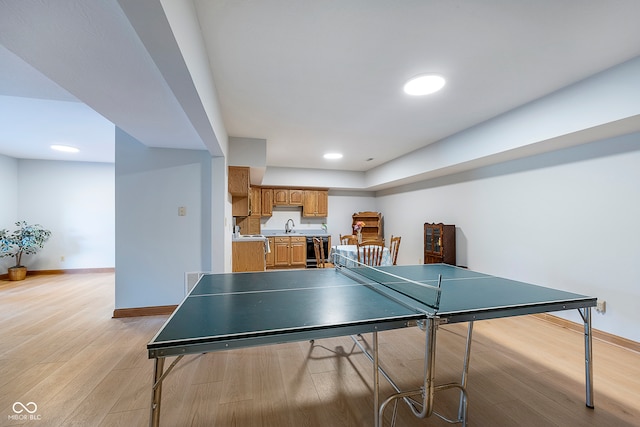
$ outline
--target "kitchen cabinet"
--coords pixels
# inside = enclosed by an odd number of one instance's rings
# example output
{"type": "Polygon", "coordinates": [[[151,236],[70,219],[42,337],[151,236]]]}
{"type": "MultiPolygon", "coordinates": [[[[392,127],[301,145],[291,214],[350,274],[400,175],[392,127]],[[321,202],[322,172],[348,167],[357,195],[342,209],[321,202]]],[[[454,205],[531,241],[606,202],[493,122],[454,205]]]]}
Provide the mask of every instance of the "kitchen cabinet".
{"type": "Polygon", "coordinates": [[[452,265],[456,265],[456,250],[455,225],[447,225],[440,223],[424,223],[424,264],[437,263],[444,263],[452,265]]]}
{"type": "Polygon", "coordinates": [[[273,204],[277,206],[303,206],[303,197],[304,191],[300,189],[278,188],[273,188],[273,204]]]}
{"type": "Polygon", "coordinates": [[[228,168],[228,192],[233,196],[249,197],[250,181],[250,167],[230,166],[228,168]]]}
{"type": "Polygon", "coordinates": [[[232,242],[232,271],[235,272],[258,271],[265,271],[265,242],[263,238],[262,240],[258,240],[236,241],[232,242]]]}
{"type": "Polygon", "coordinates": [[[384,240],[383,221],[383,217],[381,213],[368,211],[366,212],[353,213],[352,218],[352,230],[356,222],[361,221],[365,224],[361,232],[363,241],[370,240],[377,240],[382,241],[384,240]]]}
{"type": "Polygon", "coordinates": [[[291,266],[298,267],[306,267],[306,237],[302,236],[298,236],[296,237],[290,237],[291,259],[291,266]]]}
{"type": "Polygon", "coordinates": [[[241,217],[248,216],[250,213],[250,167],[228,166],[228,191],[232,196],[232,216],[241,217]]]}
{"type": "Polygon", "coordinates": [[[260,187],[251,187],[250,194],[250,215],[254,217],[261,217],[262,205],[262,192],[260,187]]]}
{"type": "Polygon", "coordinates": [[[304,190],[298,189],[290,189],[289,192],[289,205],[292,206],[302,206],[304,202],[304,190]]]}
{"type": "Polygon", "coordinates": [[[273,204],[277,206],[288,206],[289,204],[289,190],[287,189],[273,189],[273,204]]]}
{"type": "Polygon", "coordinates": [[[261,205],[262,207],[261,212],[261,216],[266,217],[272,216],[274,202],[273,199],[273,189],[269,188],[261,188],[261,205]]]}
{"type": "Polygon", "coordinates": [[[328,190],[304,190],[303,214],[302,212],[303,217],[328,217],[328,190]]]}
{"type": "Polygon", "coordinates": [[[237,217],[247,217],[250,213],[250,198],[247,196],[232,196],[232,216],[237,217]]]}
{"type": "Polygon", "coordinates": [[[261,217],[267,217],[272,216],[274,206],[278,207],[285,206],[301,206],[303,211],[302,214],[305,217],[328,217],[328,189],[283,188],[279,187],[275,188],[267,188],[263,187],[261,190],[261,217]]]}
{"type": "Polygon", "coordinates": [[[274,245],[272,249],[274,252],[274,267],[288,267],[290,263],[290,248],[289,250],[290,241],[289,237],[274,237],[274,245]]]}
{"type": "Polygon", "coordinates": [[[247,216],[243,217],[236,217],[236,225],[240,227],[240,234],[245,235],[251,235],[260,234],[261,230],[260,216],[247,216]]]}
{"type": "Polygon", "coordinates": [[[306,267],[306,238],[303,236],[293,236],[291,237],[277,236],[273,238],[274,240],[272,249],[273,253],[273,268],[306,267]]]}

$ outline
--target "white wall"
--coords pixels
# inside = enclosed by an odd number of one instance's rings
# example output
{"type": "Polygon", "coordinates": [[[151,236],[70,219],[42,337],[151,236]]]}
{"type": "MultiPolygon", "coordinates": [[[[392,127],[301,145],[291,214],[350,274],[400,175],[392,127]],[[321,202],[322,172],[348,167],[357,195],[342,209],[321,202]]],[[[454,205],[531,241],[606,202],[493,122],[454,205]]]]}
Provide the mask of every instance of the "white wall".
{"type": "Polygon", "coordinates": [[[364,211],[378,211],[377,201],[374,193],[367,192],[329,191],[329,231],[332,236],[332,243],[336,245],[339,241],[339,234],[353,234],[352,225],[352,214],[364,211]]]}
{"type": "MultiPolygon", "coordinates": [[[[18,219],[18,163],[17,159],[0,155],[0,193],[1,197],[0,220],[0,229],[13,229],[15,223],[18,219]]],[[[4,272],[2,265],[6,259],[0,259],[0,273],[4,272]]]]}
{"type": "MultiPolygon", "coordinates": [[[[422,227],[424,222],[441,222],[457,225],[457,263],[479,271],[594,296],[607,301],[607,314],[595,314],[592,327],[640,342],[638,302],[640,298],[640,265],[638,261],[640,248],[640,134],[633,134],[516,161],[384,192],[378,193],[377,206],[385,215],[385,233],[403,236],[398,260],[399,264],[414,264],[422,258],[422,227]]],[[[577,312],[563,312],[558,315],[580,322],[577,312]]]]}
{"type": "Polygon", "coordinates": [[[211,271],[212,219],[211,213],[212,199],[212,161],[207,151],[148,148],[121,130],[116,128],[116,285],[115,309],[178,304],[184,296],[184,273],[191,271],[211,271]],[[186,207],[186,216],[178,216],[178,207],[186,207]]]}
{"type": "MultiPolygon", "coordinates": [[[[94,268],[113,268],[115,263],[114,246],[114,164],[98,163],[33,160],[15,160],[17,167],[14,181],[16,190],[15,216],[16,220],[25,220],[30,223],[38,223],[52,231],[52,236],[38,254],[25,256],[23,263],[31,270],[48,270],[94,268]]],[[[0,272],[5,273],[9,261],[3,259],[0,272]]],[[[7,215],[4,203],[0,215],[7,215]]],[[[14,229],[13,222],[5,228],[14,229]]]]}

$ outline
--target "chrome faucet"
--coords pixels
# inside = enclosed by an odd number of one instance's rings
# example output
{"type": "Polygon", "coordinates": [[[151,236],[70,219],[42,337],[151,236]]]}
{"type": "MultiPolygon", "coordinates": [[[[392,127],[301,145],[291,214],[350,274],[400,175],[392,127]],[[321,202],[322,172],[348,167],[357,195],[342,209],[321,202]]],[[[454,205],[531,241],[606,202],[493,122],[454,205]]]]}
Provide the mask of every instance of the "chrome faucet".
{"type": "Polygon", "coordinates": [[[285,233],[289,233],[292,232],[293,227],[295,227],[295,223],[294,223],[293,219],[289,218],[285,224],[285,233]],[[291,222],[291,229],[289,226],[289,222],[291,222]]]}

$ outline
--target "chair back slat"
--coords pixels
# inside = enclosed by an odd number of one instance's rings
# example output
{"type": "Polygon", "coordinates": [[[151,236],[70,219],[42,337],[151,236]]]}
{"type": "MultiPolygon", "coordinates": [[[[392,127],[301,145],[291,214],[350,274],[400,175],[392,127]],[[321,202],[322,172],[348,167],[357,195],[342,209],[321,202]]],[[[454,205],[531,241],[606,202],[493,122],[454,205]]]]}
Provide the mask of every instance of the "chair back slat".
{"type": "Polygon", "coordinates": [[[392,262],[393,265],[397,265],[397,258],[401,239],[400,235],[395,237],[392,235],[390,241],[390,251],[392,262]]]}

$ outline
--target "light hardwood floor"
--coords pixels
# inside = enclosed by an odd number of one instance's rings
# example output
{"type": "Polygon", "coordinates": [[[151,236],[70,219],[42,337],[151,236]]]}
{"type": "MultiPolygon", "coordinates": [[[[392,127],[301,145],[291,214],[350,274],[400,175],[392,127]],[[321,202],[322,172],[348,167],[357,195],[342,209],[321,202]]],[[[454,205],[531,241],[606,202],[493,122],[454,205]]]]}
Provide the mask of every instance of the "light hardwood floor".
{"type": "MultiPolygon", "coordinates": [[[[55,426],[143,426],[148,424],[153,362],[147,359],[146,344],[163,323],[167,316],[113,319],[114,279],[113,273],[31,276],[25,282],[0,281],[0,425],[55,426]],[[16,402],[37,404],[36,420],[17,420],[12,407],[16,402]]],[[[312,347],[306,342],[186,356],[164,382],[161,426],[276,426],[368,426],[372,424],[371,363],[357,352],[348,337],[322,340],[312,347]]],[[[640,426],[640,354],[609,344],[594,340],[595,411],[584,407],[583,336],[533,316],[476,322],[469,380],[469,426],[640,426]]],[[[410,387],[422,373],[423,334],[416,328],[380,333],[381,362],[403,386],[410,387]]],[[[452,325],[441,328],[438,340],[437,383],[458,380],[466,326],[452,325]]],[[[444,422],[434,417],[424,420],[414,419],[402,405],[398,426],[445,426],[444,422]]],[[[436,394],[436,409],[453,416],[457,408],[457,392],[436,394]]],[[[391,392],[383,380],[383,396],[391,392]]]]}

